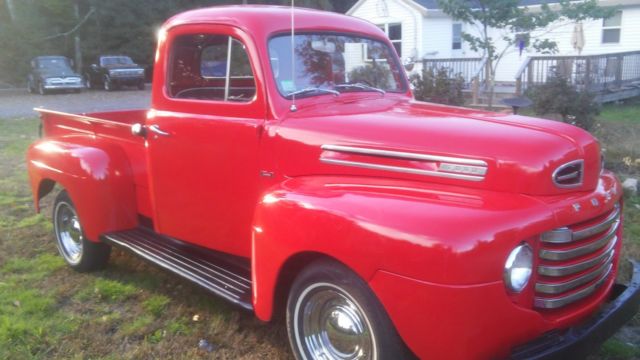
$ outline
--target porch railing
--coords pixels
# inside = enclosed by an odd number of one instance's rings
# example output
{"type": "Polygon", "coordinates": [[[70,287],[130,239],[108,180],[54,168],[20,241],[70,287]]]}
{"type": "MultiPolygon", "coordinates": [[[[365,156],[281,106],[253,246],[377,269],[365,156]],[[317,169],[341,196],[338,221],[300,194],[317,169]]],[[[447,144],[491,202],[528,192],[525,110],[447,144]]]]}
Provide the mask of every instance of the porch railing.
{"type": "Polygon", "coordinates": [[[516,91],[518,95],[522,95],[526,89],[532,86],[545,83],[549,79],[553,77],[563,77],[579,89],[594,92],[600,92],[621,87],[628,84],[640,81],[640,51],[623,52],[595,55],[575,56],[539,56],[529,57],[522,65],[516,75],[516,91]]]}
{"type": "Polygon", "coordinates": [[[445,58],[441,59],[422,59],[423,69],[437,71],[441,69],[446,69],[450,77],[461,76],[464,80],[467,87],[471,86],[473,80],[477,78],[480,83],[484,82],[486,72],[482,71],[486,62],[486,58],[445,58]]]}

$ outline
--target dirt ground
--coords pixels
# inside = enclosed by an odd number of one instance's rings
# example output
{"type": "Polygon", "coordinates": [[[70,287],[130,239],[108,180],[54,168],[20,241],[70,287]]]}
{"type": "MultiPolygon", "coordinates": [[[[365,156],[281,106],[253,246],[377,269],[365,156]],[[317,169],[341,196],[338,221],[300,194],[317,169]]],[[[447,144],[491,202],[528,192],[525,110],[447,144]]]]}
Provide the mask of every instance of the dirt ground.
{"type": "Polygon", "coordinates": [[[130,109],[148,108],[150,104],[150,84],[145,90],[141,91],[135,88],[127,88],[119,91],[109,92],[98,90],[85,90],[80,93],[69,93],[59,92],[46,95],[30,94],[25,90],[0,90],[0,118],[36,117],[37,113],[32,109],[38,107],[65,112],[78,113],[130,109]]]}

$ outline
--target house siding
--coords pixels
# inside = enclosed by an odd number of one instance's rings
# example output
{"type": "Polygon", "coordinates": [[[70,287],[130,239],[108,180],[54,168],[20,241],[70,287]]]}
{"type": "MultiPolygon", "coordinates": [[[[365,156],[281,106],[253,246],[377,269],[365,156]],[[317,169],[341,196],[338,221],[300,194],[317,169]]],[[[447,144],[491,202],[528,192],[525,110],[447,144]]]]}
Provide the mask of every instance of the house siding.
{"type": "Polygon", "coordinates": [[[423,29],[427,29],[423,37],[423,43],[422,47],[423,51],[419,54],[419,58],[448,58],[452,57],[452,51],[451,47],[452,39],[452,25],[453,23],[450,18],[446,18],[442,17],[438,18],[433,18],[425,17],[423,20],[423,29]]]}
{"type": "MultiPolygon", "coordinates": [[[[451,49],[453,19],[444,15],[438,10],[427,10],[426,14],[416,10],[406,3],[410,0],[368,0],[360,3],[350,15],[368,20],[377,25],[387,23],[402,23],[403,31],[403,42],[402,46],[403,60],[414,54],[419,58],[479,57],[483,54],[474,52],[463,42],[462,50],[455,51],[451,49]],[[386,3],[389,16],[382,16],[380,8],[386,3]]],[[[622,6],[621,38],[619,44],[602,44],[602,20],[583,21],[585,44],[581,55],[599,54],[640,50],[640,0],[637,5],[622,6]]],[[[556,41],[559,50],[557,55],[577,55],[571,44],[574,23],[561,21],[531,35],[556,41]]],[[[500,62],[496,76],[496,81],[513,82],[516,74],[528,56],[544,55],[527,48],[521,54],[517,48],[511,48],[500,62]]],[[[490,29],[490,35],[495,41],[500,51],[507,45],[502,39],[504,29],[490,29]]],[[[476,26],[463,23],[463,31],[471,33],[478,31],[476,26]]]]}
{"type": "MultiPolygon", "coordinates": [[[[585,42],[581,55],[588,55],[640,50],[640,6],[622,7],[621,35],[620,42],[616,44],[602,44],[602,20],[591,20],[583,22],[583,27],[585,42]]],[[[558,46],[558,52],[554,55],[578,55],[571,42],[575,24],[564,21],[559,21],[544,30],[531,34],[542,39],[549,39],[555,41],[558,46]]],[[[525,49],[521,56],[517,48],[509,51],[501,61],[496,76],[496,81],[514,81],[517,71],[528,56],[545,55],[535,51],[531,48],[525,49]]],[[[495,39],[499,39],[501,31],[493,29],[490,35],[495,39]]],[[[504,48],[505,42],[498,41],[498,49],[504,48]]]]}
{"type": "Polygon", "coordinates": [[[403,60],[415,54],[421,54],[421,49],[418,48],[419,40],[423,35],[419,33],[421,30],[421,15],[401,0],[370,0],[363,3],[354,10],[350,15],[369,21],[376,25],[382,25],[386,23],[398,23],[402,24],[402,56],[403,60]],[[386,17],[383,9],[385,3],[388,10],[386,17]]]}

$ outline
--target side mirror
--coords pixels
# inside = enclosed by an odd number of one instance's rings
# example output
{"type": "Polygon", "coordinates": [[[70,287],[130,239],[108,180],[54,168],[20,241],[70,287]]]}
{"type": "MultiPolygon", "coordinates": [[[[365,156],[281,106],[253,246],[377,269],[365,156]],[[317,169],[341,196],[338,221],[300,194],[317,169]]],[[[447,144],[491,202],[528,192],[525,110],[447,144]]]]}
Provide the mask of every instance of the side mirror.
{"type": "Polygon", "coordinates": [[[34,69],[36,68],[36,62],[32,60],[30,64],[31,64],[31,68],[34,69]]]}

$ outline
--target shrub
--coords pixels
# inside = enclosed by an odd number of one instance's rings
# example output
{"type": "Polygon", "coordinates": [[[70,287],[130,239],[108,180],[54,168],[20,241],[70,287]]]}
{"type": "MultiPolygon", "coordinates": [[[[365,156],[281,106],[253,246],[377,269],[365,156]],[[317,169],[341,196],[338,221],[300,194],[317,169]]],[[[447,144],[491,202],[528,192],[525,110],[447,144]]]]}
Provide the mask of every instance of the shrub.
{"type": "Polygon", "coordinates": [[[433,102],[451,105],[462,105],[464,101],[462,90],[464,86],[464,79],[459,74],[451,77],[448,70],[443,67],[436,71],[431,68],[422,70],[421,74],[411,74],[410,81],[414,89],[413,91],[416,100],[433,102]]]}
{"type": "Polygon", "coordinates": [[[392,76],[391,71],[384,66],[378,64],[374,61],[371,65],[367,65],[358,67],[349,72],[348,78],[351,83],[356,83],[361,82],[378,88],[387,89],[390,85],[390,77],[392,76]]]}
{"type": "Polygon", "coordinates": [[[537,115],[557,114],[561,116],[563,121],[580,127],[586,130],[592,130],[596,123],[596,116],[600,111],[600,106],[595,100],[595,95],[587,91],[579,91],[566,80],[568,79],[561,77],[548,78],[546,83],[529,89],[526,94],[533,102],[532,108],[537,115]]]}

